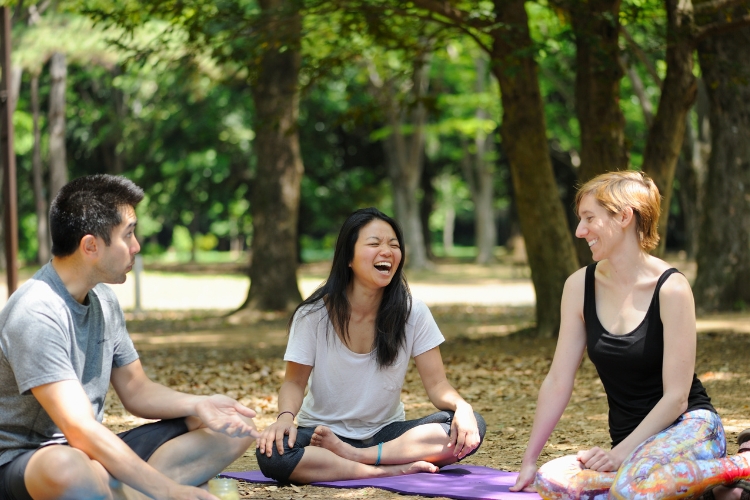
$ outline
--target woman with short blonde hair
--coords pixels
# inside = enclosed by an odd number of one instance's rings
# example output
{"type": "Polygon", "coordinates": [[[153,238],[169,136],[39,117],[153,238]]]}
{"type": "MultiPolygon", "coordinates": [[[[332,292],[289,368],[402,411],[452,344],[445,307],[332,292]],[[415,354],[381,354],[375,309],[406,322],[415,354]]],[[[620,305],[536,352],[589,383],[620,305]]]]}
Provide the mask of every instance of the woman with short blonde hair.
{"type": "MultiPolygon", "coordinates": [[[[725,458],[726,444],[722,424],[701,382],[694,373],[696,349],[696,328],[693,296],[687,279],[668,263],[647,253],[659,244],[657,228],[660,212],[660,195],[653,181],[644,173],[629,171],[603,174],[582,185],[576,196],[576,210],[580,220],[575,235],[587,241],[595,263],[572,274],[566,282],[562,297],[560,333],[552,365],[540,389],[534,423],[517,482],[511,490],[536,490],[544,498],[630,499],[695,498],[711,487],[750,477],[750,454],[725,458]],[[537,471],[536,460],[571,398],[576,372],[586,349],[598,372],[608,399],[611,449],[596,447],[548,462],[537,471]]],[[[721,494],[738,495],[741,491],[725,489],[721,494]]]]}

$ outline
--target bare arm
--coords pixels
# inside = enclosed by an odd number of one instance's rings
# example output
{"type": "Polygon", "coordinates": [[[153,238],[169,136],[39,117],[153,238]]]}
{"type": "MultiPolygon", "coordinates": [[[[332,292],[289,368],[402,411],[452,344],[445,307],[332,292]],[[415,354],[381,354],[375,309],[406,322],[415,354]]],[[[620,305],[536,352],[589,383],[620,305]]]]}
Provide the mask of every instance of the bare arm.
{"type": "Polygon", "coordinates": [[[480,442],[480,437],[476,420],[472,407],[463,399],[447,380],[444,367],[438,346],[415,357],[415,363],[424,387],[431,402],[439,409],[455,411],[451,428],[451,444],[454,448],[453,454],[460,459],[478,447],[480,442]]]}
{"type": "Polygon", "coordinates": [[[534,491],[533,484],[537,468],[536,462],[549,437],[557,424],[569,401],[573,390],[575,375],[582,359],[586,344],[586,335],[583,317],[583,307],[585,287],[585,269],[581,269],[569,277],[565,284],[561,305],[561,325],[557,344],[551,367],[540,388],[531,434],[522,461],[521,471],[515,485],[511,487],[512,491],[534,491]]]}
{"type": "Polygon", "coordinates": [[[283,439],[285,435],[289,436],[288,440],[290,447],[294,444],[297,432],[293,417],[298,413],[303,401],[304,393],[312,368],[311,366],[288,361],[286,368],[284,381],[279,391],[278,402],[279,415],[276,421],[262,431],[257,441],[257,448],[271,458],[273,442],[275,442],[279,454],[283,454],[283,439]]]}
{"type": "Polygon", "coordinates": [[[596,470],[617,470],[624,460],[639,444],[672,424],[687,408],[689,394],[695,367],[696,345],[696,325],[693,295],[687,279],[682,274],[674,274],[665,282],[660,291],[660,314],[664,329],[664,351],[662,371],[663,387],[663,395],[659,401],[632,433],[609,452],[609,464],[600,454],[598,458],[593,455],[582,460],[587,467],[596,470]]]}
{"type": "Polygon", "coordinates": [[[92,459],[100,463],[111,475],[125,484],[155,499],[186,499],[217,500],[214,496],[200,489],[180,485],[165,476],[142,460],[120,439],[94,418],[91,404],[78,380],[67,380],[43,385],[32,389],[33,394],[65,436],[71,446],[84,452],[92,459]]]}
{"type": "Polygon", "coordinates": [[[200,418],[203,424],[213,430],[234,437],[243,437],[257,434],[253,427],[240,417],[255,417],[255,412],[231,398],[222,395],[204,396],[192,395],[176,391],[150,380],[143,370],[140,359],[129,364],[113,369],[111,377],[112,385],[128,411],[139,417],[153,419],[164,419],[194,416],[200,418]]]}

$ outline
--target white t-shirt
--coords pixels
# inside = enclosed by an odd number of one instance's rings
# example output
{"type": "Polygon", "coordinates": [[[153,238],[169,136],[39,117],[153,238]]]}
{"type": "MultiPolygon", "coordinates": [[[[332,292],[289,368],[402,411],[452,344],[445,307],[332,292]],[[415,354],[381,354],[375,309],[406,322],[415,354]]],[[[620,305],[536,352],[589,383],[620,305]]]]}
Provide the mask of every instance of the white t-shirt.
{"type": "Polygon", "coordinates": [[[325,425],[338,435],[352,439],[364,440],[373,436],[381,429],[392,422],[405,420],[404,406],[400,399],[400,393],[411,356],[415,357],[441,344],[445,340],[427,307],[421,300],[413,299],[412,309],[405,328],[406,338],[405,343],[393,365],[379,370],[374,353],[360,354],[352,352],[342,343],[330,322],[326,308],[317,303],[299,310],[294,318],[284,360],[313,367],[309,381],[309,390],[296,417],[300,427],[325,425]]]}

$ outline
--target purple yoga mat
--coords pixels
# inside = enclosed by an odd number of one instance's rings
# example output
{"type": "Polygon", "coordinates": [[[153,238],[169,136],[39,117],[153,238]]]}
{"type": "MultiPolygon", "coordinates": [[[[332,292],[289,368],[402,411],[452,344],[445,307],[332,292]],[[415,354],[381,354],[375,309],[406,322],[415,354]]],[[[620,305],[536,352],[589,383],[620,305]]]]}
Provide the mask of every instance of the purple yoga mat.
{"type": "MultiPolygon", "coordinates": [[[[435,497],[446,497],[464,500],[504,500],[541,499],[537,493],[515,493],[508,490],[515,482],[518,473],[501,471],[483,466],[461,465],[451,465],[442,468],[435,474],[423,473],[394,477],[312,483],[311,485],[340,488],[356,488],[375,487],[399,493],[435,497]]],[[[275,481],[266,477],[259,471],[223,473],[220,476],[244,480],[249,482],[275,484],[275,481]]]]}

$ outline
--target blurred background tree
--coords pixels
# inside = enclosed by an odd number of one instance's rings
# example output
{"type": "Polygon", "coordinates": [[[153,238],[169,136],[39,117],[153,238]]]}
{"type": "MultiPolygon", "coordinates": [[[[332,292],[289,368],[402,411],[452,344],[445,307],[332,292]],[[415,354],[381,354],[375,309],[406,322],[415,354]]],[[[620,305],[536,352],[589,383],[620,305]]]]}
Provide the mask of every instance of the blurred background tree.
{"type": "Polygon", "coordinates": [[[147,197],[139,209],[139,230],[145,256],[152,262],[226,260],[246,265],[251,281],[244,307],[249,310],[288,310],[301,300],[295,271],[301,262],[329,259],[339,225],[353,209],[374,205],[397,217],[406,229],[410,267],[429,268],[431,261],[462,256],[484,265],[511,258],[527,260],[537,295],[537,331],[554,336],[559,324],[559,301],[566,276],[591,259],[586,247],[574,247],[572,202],[575,186],[600,172],[632,168],[652,174],[664,196],[660,252],[682,251],[698,260],[697,305],[706,310],[732,310],[750,302],[743,262],[750,261],[748,226],[743,221],[749,159],[746,88],[748,58],[741,57],[750,16],[749,1],[601,0],[586,3],[563,0],[484,2],[421,0],[406,3],[383,0],[192,0],[184,2],[126,0],[15,1],[14,6],[13,56],[18,68],[18,102],[14,117],[19,175],[20,248],[23,262],[41,264],[49,258],[46,217],[49,201],[63,179],[102,171],[128,176],[144,187],[147,197]],[[725,278],[736,267],[736,283],[725,278]]]}

